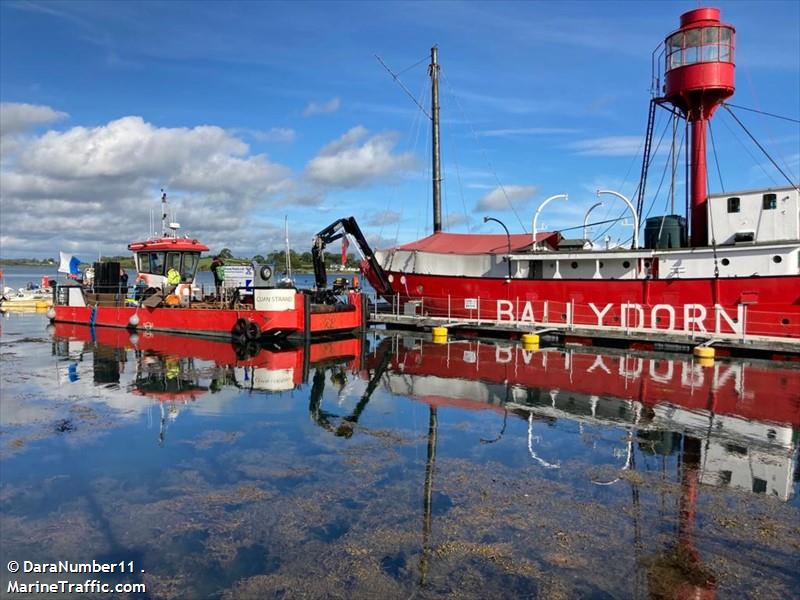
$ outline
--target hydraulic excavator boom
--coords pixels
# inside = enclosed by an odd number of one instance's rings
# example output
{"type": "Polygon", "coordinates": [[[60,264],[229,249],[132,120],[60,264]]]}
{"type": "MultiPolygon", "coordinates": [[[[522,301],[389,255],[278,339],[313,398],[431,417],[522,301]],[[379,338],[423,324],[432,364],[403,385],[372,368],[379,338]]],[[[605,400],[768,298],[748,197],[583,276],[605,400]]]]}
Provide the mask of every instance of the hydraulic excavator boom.
{"type": "Polygon", "coordinates": [[[370,273],[365,274],[380,295],[391,294],[391,287],[382,268],[376,259],[360,228],[353,217],[348,217],[337,220],[319,232],[314,238],[312,248],[312,254],[315,277],[315,284],[318,290],[323,290],[327,288],[327,276],[324,258],[324,249],[328,244],[349,234],[354,240],[368,265],[370,273]]]}

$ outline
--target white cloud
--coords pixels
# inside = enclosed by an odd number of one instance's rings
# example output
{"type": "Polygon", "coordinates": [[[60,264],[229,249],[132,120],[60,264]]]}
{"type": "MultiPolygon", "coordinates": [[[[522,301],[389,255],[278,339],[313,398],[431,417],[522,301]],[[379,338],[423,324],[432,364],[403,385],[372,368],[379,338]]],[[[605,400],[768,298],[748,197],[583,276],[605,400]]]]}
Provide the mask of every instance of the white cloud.
{"type": "Polygon", "coordinates": [[[478,131],[477,135],[483,137],[505,137],[528,136],[544,136],[549,135],[572,134],[580,132],[580,130],[571,128],[543,127],[530,127],[526,128],[499,129],[478,131]]]}
{"type": "Polygon", "coordinates": [[[396,136],[391,133],[380,133],[366,139],[368,132],[364,127],[358,126],[351,129],[338,139],[325,146],[306,166],[306,174],[312,182],[327,186],[354,187],[371,183],[379,179],[398,175],[412,168],[416,161],[412,153],[398,154],[392,153],[396,143],[396,136]]]}
{"type": "Polygon", "coordinates": [[[468,218],[463,212],[459,213],[452,212],[454,213],[448,213],[443,219],[443,227],[446,229],[452,228],[457,226],[468,222],[468,218]]]}
{"type": "Polygon", "coordinates": [[[640,136],[608,136],[606,137],[594,138],[577,141],[568,145],[568,148],[575,151],[579,154],[593,156],[635,156],[641,152],[644,139],[640,136]]]}
{"type": "Polygon", "coordinates": [[[158,210],[159,187],[167,188],[171,207],[186,232],[217,248],[235,243],[245,250],[263,243],[265,228],[251,227],[258,210],[270,206],[279,206],[293,189],[292,173],[287,167],[272,162],[264,154],[252,154],[246,143],[220,127],[208,126],[189,128],[157,127],[134,115],[91,128],[77,127],[61,132],[51,131],[35,137],[18,139],[13,151],[0,167],[3,217],[0,221],[0,244],[5,255],[51,255],[60,249],[95,253],[100,247],[116,254],[125,252],[126,243],[146,235],[151,209],[158,210]]]}
{"type": "Polygon", "coordinates": [[[528,200],[536,194],[538,188],[535,186],[507,185],[509,186],[498,187],[482,197],[476,206],[476,210],[504,210],[508,209],[517,202],[524,202],[528,200]]]}
{"type": "Polygon", "coordinates": [[[23,103],[0,103],[0,136],[3,136],[21,133],[36,126],[52,122],[63,119],[67,117],[67,113],[57,111],[48,106],[23,103]]]}
{"type": "Polygon", "coordinates": [[[335,97],[326,102],[310,102],[303,111],[303,116],[312,116],[318,114],[326,114],[338,111],[341,105],[340,98],[335,97]]]}
{"type": "Polygon", "coordinates": [[[380,226],[398,223],[401,217],[400,213],[392,210],[386,210],[375,214],[371,218],[368,225],[380,226]]]}
{"type": "Polygon", "coordinates": [[[240,130],[231,130],[235,134],[244,134],[260,142],[272,143],[270,142],[290,143],[296,140],[296,130],[289,128],[284,128],[275,127],[265,130],[246,129],[240,130]]]}

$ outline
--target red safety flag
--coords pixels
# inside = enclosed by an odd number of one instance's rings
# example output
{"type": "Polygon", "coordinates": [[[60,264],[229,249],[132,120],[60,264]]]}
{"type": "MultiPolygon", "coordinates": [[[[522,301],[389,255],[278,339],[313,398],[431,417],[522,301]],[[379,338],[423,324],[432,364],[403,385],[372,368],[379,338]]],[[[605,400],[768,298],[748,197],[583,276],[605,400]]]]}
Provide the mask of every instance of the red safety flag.
{"type": "Polygon", "coordinates": [[[341,253],[342,251],[341,258],[341,262],[342,266],[345,266],[347,261],[347,253],[349,245],[349,241],[347,235],[344,235],[342,238],[341,253]]]}

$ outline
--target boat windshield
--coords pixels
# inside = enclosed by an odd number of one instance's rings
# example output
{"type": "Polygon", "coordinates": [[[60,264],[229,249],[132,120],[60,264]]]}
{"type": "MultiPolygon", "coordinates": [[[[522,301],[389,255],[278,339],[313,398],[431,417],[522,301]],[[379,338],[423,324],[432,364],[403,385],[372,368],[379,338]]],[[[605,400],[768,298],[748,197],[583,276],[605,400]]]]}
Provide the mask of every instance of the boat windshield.
{"type": "Polygon", "coordinates": [[[150,252],[141,252],[137,254],[138,260],[138,271],[141,273],[147,273],[157,275],[163,275],[173,267],[180,272],[182,282],[193,282],[199,262],[200,252],[150,252]]]}
{"type": "Polygon", "coordinates": [[[149,252],[149,269],[146,271],[142,270],[142,271],[158,275],[164,275],[164,252],[149,252]]]}
{"type": "Polygon", "coordinates": [[[182,280],[186,282],[193,281],[195,274],[195,272],[199,262],[199,253],[192,252],[192,253],[187,252],[183,254],[183,265],[181,272],[182,280]]]}

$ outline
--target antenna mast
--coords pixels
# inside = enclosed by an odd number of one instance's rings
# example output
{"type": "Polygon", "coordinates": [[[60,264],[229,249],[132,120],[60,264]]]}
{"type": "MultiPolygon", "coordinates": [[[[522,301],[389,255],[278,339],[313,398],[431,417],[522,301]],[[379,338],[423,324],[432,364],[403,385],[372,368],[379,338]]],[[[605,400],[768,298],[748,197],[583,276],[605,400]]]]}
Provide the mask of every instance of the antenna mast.
{"type": "Polygon", "coordinates": [[[432,128],[432,172],[433,194],[433,233],[441,232],[441,185],[439,115],[439,97],[438,80],[439,76],[438,53],[438,46],[431,47],[431,63],[429,66],[429,74],[431,78],[432,90],[431,96],[432,128]]]}
{"type": "Polygon", "coordinates": [[[162,224],[161,237],[166,237],[167,213],[167,198],[166,194],[163,189],[161,189],[162,195],[161,199],[162,207],[162,224]]]}

